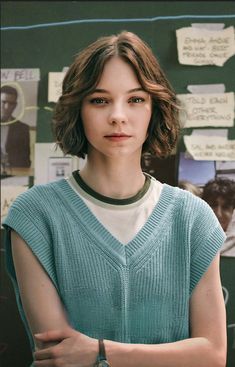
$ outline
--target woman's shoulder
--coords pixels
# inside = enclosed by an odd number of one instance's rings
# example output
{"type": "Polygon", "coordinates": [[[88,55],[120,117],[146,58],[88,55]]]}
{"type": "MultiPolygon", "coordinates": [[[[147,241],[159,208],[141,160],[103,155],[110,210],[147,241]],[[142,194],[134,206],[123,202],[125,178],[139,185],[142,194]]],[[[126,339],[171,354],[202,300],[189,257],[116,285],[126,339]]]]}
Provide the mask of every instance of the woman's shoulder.
{"type": "Polygon", "coordinates": [[[202,199],[199,197],[186,190],[180,188],[176,186],[174,186],[164,183],[163,186],[164,190],[166,195],[168,195],[172,196],[175,200],[180,202],[182,200],[188,202],[186,201],[193,202],[198,202],[198,203],[202,202],[202,199]]]}
{"type": "Polygon", "coordinates": [[[213,211],[209,205],[203,199],[188,191],[180,188],[176,186],[172,186],[167,184],[164,184],[165,189],[164,191],[166,196],[170,196],[173,207],[180,212],[184,212],[195,216],[200,215],[202,215],[202,213],[208,214],[213,216],[214,215],[213,211]]]}
{"type": "Polygon", "coordinates": [[[214,241],[218,241],[219,244],[224,241],[224,234],[221,226],[215,214],[210,206],[201,198],[186,190],[168,185],[166,190],[170,192],[171,198],[170,204],[172,209],[171,213],[173,222],[182,227],[191,233],[190,235],[194,242],[192,242],[192,246],[200,246],[200,244],[202,237],[206,242],[206,238],[210,243],[210,238],[214,238],[214,241]]]}

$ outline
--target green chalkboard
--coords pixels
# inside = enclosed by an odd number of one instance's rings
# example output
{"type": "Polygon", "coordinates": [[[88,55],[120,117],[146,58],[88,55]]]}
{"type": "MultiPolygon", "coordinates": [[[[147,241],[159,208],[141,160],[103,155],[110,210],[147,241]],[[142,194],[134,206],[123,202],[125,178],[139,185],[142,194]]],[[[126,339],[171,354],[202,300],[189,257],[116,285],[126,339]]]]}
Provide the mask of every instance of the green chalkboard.
{"type": "MultiPolygon", "coordinates": [[[[46,107],[54,107],[54,103],[48,103],[47,97],[48,89],[48,73],[52,71],[62,71],[63,66],[69,66],[78,52],[99,36],[107,35],[124,30],[135,32],[151,46],[161,65],[177,93],[187,93],[187,84],[207,84],[224,83],[228,92],[234,91],[235,57],[230,58],[223,67],[211,66],[205,66],[201,67],[182,65],[178,62],[176,38],[176,30],[183,27],[187,27],[194,23],[224,23],[225,27],[235,26],[235,3],[230,1],[113,1],[4,1],[1,4],[2,23],[1,56],[1,68],[39,68],[41,75],[38,98],[37,142],[52,142],[51,123],[52,112],[46,107]]],[[[235,323],[230,306],[235,299],[234,286],[231,281],[234,277],[234,259],[223,259],[221,266],[223,279],[230,290],[229,304],[227,306],[229,323],[235,323]]],[[[231,326],[229,330],[229,355],[227,367],[232,367],[232,361],[234,350],[234,331],[231,326]]],[[[229,138],[235,139],[235,130],[233,126],[229,130],[229,138]]],[[[191,134],[191,129],[187,129],[183,134],[191,134]]]]}
{"type": "MultiPolygon", "coordinates": [[[[174,1],[138,1],[134,2],[124,1],[58,1],[53,2],[47,1],[38,2],[9,1],[1,3],[2,11],[2,27],[6,30],[2,30],[2,68],[39,68],[41,73],[41,80],[39,84],[37,142],[51,142],[52,138],[50,126],[51,113],[43,107],[54,105],[47,102],[48,72],[53,71],[61,71],[64,66],[68,66],[73,60],[75,54],[99,36],[118,32],[124,29],[135,32],[150,44],[177,93],[187,93],[187,83],[198,84],[224,83],[227,91],[234,91],[234,78],[230,78],[235,73],[235,58],[230,58],[223,67],[208,66],[198,67],[178,64],[176,38],[175,30],[179,28],[189,26],[193,23],[224,23],[226,27],[235,24],[235,18],[231,16],[235,13],[235,3],[228,1],[192,1],[188,2],[174,1]]],[[[235,136],[234,128],[229,128],[229,137],[235,136]]],[[[187,133],[191,133],[189,128],[187,133]]]]}

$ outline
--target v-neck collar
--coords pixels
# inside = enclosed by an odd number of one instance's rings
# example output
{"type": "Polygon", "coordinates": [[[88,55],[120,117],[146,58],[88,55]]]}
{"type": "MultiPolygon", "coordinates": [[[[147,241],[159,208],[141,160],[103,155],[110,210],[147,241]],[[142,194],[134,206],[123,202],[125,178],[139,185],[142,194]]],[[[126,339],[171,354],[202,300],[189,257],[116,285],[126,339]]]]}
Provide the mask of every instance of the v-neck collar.
{"type": "Polygon", "coordinates": [[[91,240],[94,246],[97,246],[102,253],[112,262],[126,266],[134,265],[145,260],[148,253],[151,255],[153,248],[160,247],[162,236],[164,236],[164,229],[168,226],[171,221],[172,212],[172,208],[176,192],[171,186],[164,184],[160,195],[159,200],[151,214],[144,225],[131,241],[124,245],[117,239],[104,227],[76,192],[72,189],[67,180],[64,179],[58,182],[61,196],[69,206],[69,210],[73,212],[73,217],[81,223],[83,227],[83,229],[91,240]]]}

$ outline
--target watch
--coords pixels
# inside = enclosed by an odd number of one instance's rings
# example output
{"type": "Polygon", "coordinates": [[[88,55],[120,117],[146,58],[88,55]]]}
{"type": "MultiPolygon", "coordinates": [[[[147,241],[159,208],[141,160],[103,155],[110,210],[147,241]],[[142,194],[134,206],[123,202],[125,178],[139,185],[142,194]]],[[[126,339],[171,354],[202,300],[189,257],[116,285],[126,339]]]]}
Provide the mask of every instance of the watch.
{"type": "Polygon", "coordinates": [[[99,339],[99,353],[97,357],[97,360],[94,366],[95,367],[111,367],[111,366],[106,359],[106,356],[104,343],[103,339],[99,339]]]}

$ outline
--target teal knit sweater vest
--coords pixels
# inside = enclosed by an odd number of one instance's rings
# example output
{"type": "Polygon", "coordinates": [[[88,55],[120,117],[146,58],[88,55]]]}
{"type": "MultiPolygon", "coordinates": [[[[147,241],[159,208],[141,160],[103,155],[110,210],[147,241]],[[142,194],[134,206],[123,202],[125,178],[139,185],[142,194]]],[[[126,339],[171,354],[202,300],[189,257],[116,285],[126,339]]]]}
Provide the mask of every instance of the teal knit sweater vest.
{"type": "MultiPolygon", "coordinates": [[[[74,328],[92,337],[134,343],[167,343],[190,337],[189,326],[189,302],[191,293],[224,241],[225,236],[214,213],[204,201],[183,190],[164,184],[160,199],[151,215],[139,233],[125,246],[112,236],[96,218],[76,193],[72,189],[65,179],[45,185],[35,186],[19,196],[13,204],[3,225],[6,229],[14,228],[29,245],[56,287],[67,312],[69,321],[74,328]]],[[[32,343],[32,339],[21,304],[10,248],[10,238],[8,229],[6,239],[7,267],[14,284],[20,312],[32,343]]]]}

